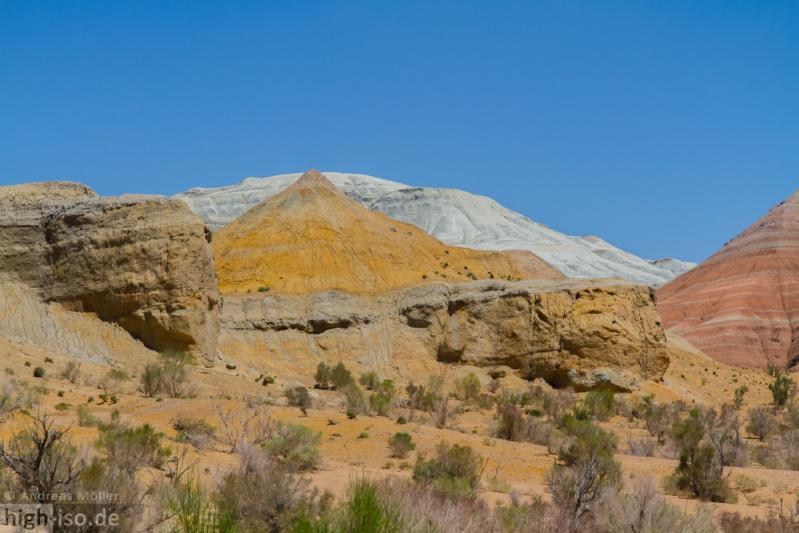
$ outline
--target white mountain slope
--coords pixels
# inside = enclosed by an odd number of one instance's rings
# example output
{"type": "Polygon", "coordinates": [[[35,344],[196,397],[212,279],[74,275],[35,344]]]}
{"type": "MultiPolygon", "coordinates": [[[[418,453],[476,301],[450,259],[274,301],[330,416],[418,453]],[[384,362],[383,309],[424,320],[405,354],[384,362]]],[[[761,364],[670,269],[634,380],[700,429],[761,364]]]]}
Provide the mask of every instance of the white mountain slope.
{"type": "MultiPolygon", "coordinates": [[[[580,278],[615,277],[657,286],[664,284],[695,265],[691,263],[668,259],[651,262],[619,249],[597,237],[575,237],[562,234],[500,205],[490,198],[455,189],[413,188],[403,184],[360,174],[325,172],[326,176],[345,194],[373,210],[380,211],[393,218],[413,224],[448,244],[490,250],[523,249],[532,251],[569,277],[580,278]]],[[[264,178],[248,178],[236,185],[218,188],[196,188],[176,196],[184,200],[214,229],[221,227],[264,199],[277,194],[299,178],[300,174],[286,174],[264,178]]]]}

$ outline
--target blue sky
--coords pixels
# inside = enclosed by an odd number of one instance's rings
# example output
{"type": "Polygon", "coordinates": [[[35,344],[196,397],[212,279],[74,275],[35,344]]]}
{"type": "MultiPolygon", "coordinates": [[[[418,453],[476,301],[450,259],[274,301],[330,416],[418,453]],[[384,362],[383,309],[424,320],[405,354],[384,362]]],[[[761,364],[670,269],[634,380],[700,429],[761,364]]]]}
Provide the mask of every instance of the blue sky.
{"type": "Polygon", "coordinates": [[[120,2],[0,0],[0,184],[65,178],[86,183],[105,195],[126,192],[173,193],[195,186],[220,186],[251,176],[300,171],[309,168],[367,173],[416,185],[455,187],[486,195],[562,232],[598,235],[640,256],[702,259],[799,187],[799,1],[511,2],[431,1],[378,2],[120,2]]]}

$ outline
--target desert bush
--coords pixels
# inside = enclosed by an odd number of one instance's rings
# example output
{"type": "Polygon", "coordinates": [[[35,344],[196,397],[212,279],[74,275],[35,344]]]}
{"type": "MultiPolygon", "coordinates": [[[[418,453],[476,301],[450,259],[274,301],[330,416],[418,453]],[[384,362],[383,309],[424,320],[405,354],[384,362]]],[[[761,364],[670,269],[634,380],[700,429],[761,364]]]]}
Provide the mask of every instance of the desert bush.
{"type": "Polygon", "coordinates": [[[656,446],[656,442],[647,437],[639,438],[633,437],[631,433],[628,436],[627,441],[629,453],[636,456],[645,457],[652,457],[654,454],[656,446]]]}
{"type": "Polygon", "coordinates": [[[601,389],[599,390],[592,390],[587,393],[582,403],[582,408],[590,418],[598,420],[606,420],[614,413],[615,399],[614,391],[601,389]]]}
{"type": "Polygon", "coordinates": [[[146,365],[140,376],[140,389],[146,397],[152,397],[158,394],[161,390],[163,386],[162,366],[158,364],[152,363],[146,365]]]}
{"type": "Polygon", "coordinates": [[[373,393],[369,397],[369,406],[372,412],[380,416],[388,416],[393,408],[396,393],[393,381],[387,379],[376,384],[372,384],[373,393]]]}
{"type": "Polygon", "coordinates": [[[188,368],[189,360],[189,356],[182,352],[168,352],[163,354],[163,359],[161,365],[161,376],[163,389],[167,395],[173,398],[179,398],[184,397],[186,391],[185,387],[189,372],[188,368]]]}
{"type": "Polygon", "coordinates": [[[389,440],[389,446],[391,450],[391,456],[397,458],[403,459],[407,457],[408,454],[416,448],[416,446],[410,434],[406,432],[396,432],[389,440]]]}
{"type": "Polygon", "coordinates": [[[330,373],[330,381],[334,388],[341,389],[348,386],[355,385],[355,381],[351,373],[342,362],[340,362],[333,367],[330,373]]]}
{"type": "Polygon", "coordinates": [[[345,397],[346,413],[349,418],[355,418],[360,415],[366,414],[368,411],[367,401],[358,385],[352,382],[351,384],[344,387],[341,391],[345,397]]]}
{"type": "Polygon", "coordinates": [[[242,447],[263,445],[274,434],[276,425],[269,412],[258,405],[251,404],[239,409],[227,408],[218,405],[216,412],[221,440],[227,444],[231,453],[239,451],[242,447]]]}
{"type": "Polygon", "coordinates": [[[361,375],[359,379],[359,383],[368,391],[372,391],[376,389],[380,383],[380,379],[376,372],[370,371],[361,375]]]}
{"type": "Polygon", "coordinates": [[[124,370],[118,369],[110,369],[100,381],[99,386],[104,392],[110,395],[115,395],[119,393],[121,388],[121,384],[129,378],[128,374],[124,370]]]}
{"type": "Polygon", "coordinates": [[[0,415],[7,414],[19,409],[26,410],[30,410],[40,402],[42,394],[38,389],[30,387],[22,383],[13,381],[11,382],[5,382],[0,384],[0,415]]]}
{"type": "Polygon", "coordinates": [[[205,420],[184,415],[180,415],[172,420],[172,426],[178,433],[178,440],[189,444],[199,449],[204,447],[215,436],[216,428],[205,420]]]}
{"type": "Polygon", "coordinates": [[[746,429],[749,433],[757,437],[759,440],[764,441],[778,430],[778,423],[776,419],[769,408],[762,406],[750,408],[748,415],[748,421],[746,429]]]}
{"type": "Polygon", "coordinates": [[[672,431],[672,436],[679,452],[679,462],[672,475],[671,481],[676,489],[689,492],[695,497],[716,502],[723,502],[731,495],[724,472],[724,466],[715,447],[708,442],[701,411],[697,408],[693,408],[685,419],[675,422],[672,431]]]}
{"type": "Polygon", "coordinates": [[[569,442],[559,450],[558,461],[547,474],[547,483],[552,496],[553,504],[558,510],[562,528],[570,531],[578,529],[583,523],[590,510],[599,503],[602,492],[609,487],[617,487],[620,482],[620,467],[612,456],[616,445],[615,436],[605,431],[586,420],[571,419],[568,423],[566,429],[569,436],[569,442]]]}
{"type": "Polygon", "coordinates": [[[791,429],[799,429],[799,402],[795,399],[793,399],[786,404],[786,408],[783,419],[786,426],[791,429]]]}
{"type": "Polygon", "coordinates": [[[295,470],[269,456],[260,448],[244,445],[237,450],[240,465],[223,478],[216,496],[222,507],[231,510],[241,531],[280,533],[287,531],[326,531],[322,529],[294,529],[301,519],[309,526],[321,515],[325,514],[330,502],[330,496],[320,496],[319,492],[311,488],[310,481],[298,475],[295,470]]]}
{"type": "Polygon", "coordinates": [[[481,464],[481,459],[470,446],[456,444],[452,446],[442,441],[437,448],[435,457],[427,459],[422,455],[417,456],[417,460],[414,468],[413,477],[416,481],[429,483],[437,489],[448,494],[462,496],[472,496],[479,483],[479,471],[481,464]]]}
{"type": "Polygon", "coordinates": [[[438,405],[432,414],[433,416],[433,424],[440,429],[446,428],[448,423],[454,416],[454,412],[449,403],[449,397],[444,397],[438,404],[438,405]]]}
{"type": "Polygon", "coordinates": [[[294,406],[299,408],[303,414],[307,414],[307,410],[312,406],[312,399],[307,389],[302,386],[297,386],[288,389],[285,391],[285,395],[290,406],[294,406]]]}
{"type": "Polygon", "coordinates": [[[773,382],[768,385],[771,392],[774,405],[781,408],[785,405],[787,401],[795,395],[796,391],[796,386],[794,380],[785,372],[779,369],[770,362],[767,368],[768,374],[773,378],[773,382]]]}
{"type": "Polygon", "coordinates": [[[198,482],[194,480],[188,480],[177,484],[167,503],[175,522],[174,533],[235,533],[239,531],[234,514],[232,509],[219,504],[209,497],[198,482]]]}
{"type": "Polygon", "coordinates": [[[536,416],[525,415],[520,408],[512,404],[500,404],[497,408],[497,419],[495,435],[499,438],[514,441],[525,441],[548,446],[552,445],[555,431],[555,427],[550,423],[536,416]]]}
{"type": "Polygon", "coordinates": [[[61,492],[68,492],[77,481],[85,467],[85,461],[81,458],[67,436],[69,429],[55,426],[54,421],[46,415],[38,414],[29,418],[29,427],[14,434],[9,440],[0,442],[0,462],[16,475],[17,485],[43,503],[48,503],[61,492]]]}
{"type": "Polygon", "coordinates": [[[38,378],[43,378],[45,375],[45,369],[42,367],[38,366],[34,368],[33,373],[33,377],[38,378]]]}
{"type": "Polygon", "coordinates": [[[167,447],[162,445],[164,435],[148,424],[136,427],[132,427],[118,421],[118,419],[109,424],[100,426],[101,432],[96,444],[98,448],[104,451],[108,460],[114,467],[131,476],[142,467],[150,466],[160,469],[171,454],[171,450],[167,447]]]}
{"type": "Polygon", "coordinates": [[[317,366],[316,372],[314,377],[315,379],[315,388],[326,390],[331,388],[331,379],[332,369],[329,365],[324,362],[320,362],[317,366]]]}
{"type": "Polygon", "coordinates": [[[725,512],[720,514],[719,520],[722,531],[726,533],[799,533],[799,509],[785,510],[781,504],[778,511],[771,510],[767,517],[742,516],[738,513],[725,512]]]}
{"type": "Polygon", "coordinates": [[[575,403],[575,396],[573,392],[565,389],[559,389],[551,392],[544,392],[541,401],[543,409],[549,418],[554,421],[562,418],[564,414],[573,408],[575,403]]]}
{"type": "Polygon", "coordinates": [[[404,529],[399,511],[395,506],[387,505],[379,500],[377,482],[364,478],[359,478],[351,482],[347,491],[347,502],[344,506],[340,521],[339,530],[363,533],[401,533],[404,529]]]}
{"type": "Polygon", "coordinates": [[[64,368],[61,373],[61,377],[67,380],[72,383],[76,383],[79,377],[81,364],[75,361],[69,361],[64,368]]]}
{"type": "Polygon", "coordinates": [[[745,384],[735,389],[734,393],[733,404],[734,408],[738,410],[742,407],[745,394],[747,393],[749,389],[745,384]]]}
{"type": "Polygon", "coordinates": [[[464,401],[472,401],[476,399],[480,393],[481,388],[481,384],[477,376],[473,373],[470,373],[465,376],[455,381],[455,394],[458,399],[464,401]]]}
{"type": "Polygon", "coordinates": [[[321,463],[321,454],[318,446],[321,440],[321,434],[301,425],[282,423],[278,427],[273,437],[264,443],[264,449],[268,456],[295,471],[304,471],[316,468],[321,463]]]}
{"type": "Polygon", "coordinates": [[[656,484],[652,477],[643,477],[636,480],[628,493],[623,493],[613,488],[602,494],[602,502],[596,512],[598,530],[609,533],[625,533],[629,532],[642,533],[713,533],[719,530],[711,510],[707,507],[701,506],[693,513],[684,512],[668,502],[665,498],[658,494],[656,484]]]}

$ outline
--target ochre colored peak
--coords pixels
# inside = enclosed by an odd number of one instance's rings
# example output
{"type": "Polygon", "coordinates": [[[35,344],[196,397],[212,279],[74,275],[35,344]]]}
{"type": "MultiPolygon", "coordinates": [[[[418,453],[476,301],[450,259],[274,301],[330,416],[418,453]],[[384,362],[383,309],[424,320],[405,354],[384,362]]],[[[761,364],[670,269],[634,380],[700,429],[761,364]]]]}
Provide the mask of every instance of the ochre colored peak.
{"type": "Polygon", "coordinates": [[[316,170],[312,169],[305,172],[293,185],[296,188],[316,188],[323,187],[335,191],[339,191],[323,174],[316,170]]]}

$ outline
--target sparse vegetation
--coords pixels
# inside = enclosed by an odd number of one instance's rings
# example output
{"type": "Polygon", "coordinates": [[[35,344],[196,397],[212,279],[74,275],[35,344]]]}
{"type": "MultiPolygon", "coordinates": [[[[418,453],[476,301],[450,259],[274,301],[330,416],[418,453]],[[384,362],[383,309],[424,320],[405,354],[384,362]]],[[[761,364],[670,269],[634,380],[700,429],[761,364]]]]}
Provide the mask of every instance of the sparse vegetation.
{"type": "Polygon", "coordinates": [[[411,435],[405,432],[396,432],[389,440],[389,445],[392,457],[402,459],[406,458],[409,453],[415,449],[416,445],[413,441],[411,435]]]}

